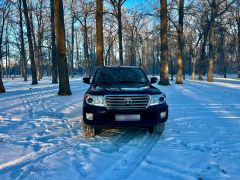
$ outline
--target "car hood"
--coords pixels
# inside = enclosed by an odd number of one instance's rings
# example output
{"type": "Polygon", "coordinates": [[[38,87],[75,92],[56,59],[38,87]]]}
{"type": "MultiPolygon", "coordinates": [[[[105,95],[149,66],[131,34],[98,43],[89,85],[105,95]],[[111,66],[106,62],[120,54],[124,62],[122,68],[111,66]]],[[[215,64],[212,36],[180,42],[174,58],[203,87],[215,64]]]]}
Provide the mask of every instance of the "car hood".
{"type": "Polygon", "coordinates": [[[97,86],[99,85],[91,85],[87,92],[86,92],[87,94],[98,95],[105,95],[126,94],[147,94],[151,95],[156,94],[160,94],[161,92],[160,90],[155,87],[151,85],[114,85],[109,86],[105,85],[97,86]]]}

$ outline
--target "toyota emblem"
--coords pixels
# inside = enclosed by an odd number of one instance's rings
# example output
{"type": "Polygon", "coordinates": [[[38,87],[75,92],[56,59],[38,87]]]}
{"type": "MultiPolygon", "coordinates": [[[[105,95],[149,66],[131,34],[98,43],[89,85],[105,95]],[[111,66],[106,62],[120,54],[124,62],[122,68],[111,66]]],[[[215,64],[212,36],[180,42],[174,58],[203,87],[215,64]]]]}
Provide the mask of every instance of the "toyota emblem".
{"type": "Polygon", "coordinates": [[[125,98],[124,100],[124,104],[130,105],[131,103],[132,105],[132,99],[130,98],[125,98]]]}

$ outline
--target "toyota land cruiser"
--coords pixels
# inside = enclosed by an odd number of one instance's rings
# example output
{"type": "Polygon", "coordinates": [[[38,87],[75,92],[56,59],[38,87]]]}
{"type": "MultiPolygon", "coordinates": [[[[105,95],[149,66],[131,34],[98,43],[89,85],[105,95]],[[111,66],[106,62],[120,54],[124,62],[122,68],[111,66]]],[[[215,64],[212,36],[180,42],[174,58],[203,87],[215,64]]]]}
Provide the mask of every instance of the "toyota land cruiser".
{"type": "Polygon", "coordinates": [[[153,77],[149,80],[141,68],[130,66],[105,67],[105,66],[97,69],[90,83],[90,78],[86,77],[82,78],[84,83],[90,84],[90,87],[84,95],[83,106],[83,132],[85,136],[93,136],[97,133],[96,129],[106,127],[129,126],[147,127],[150,133],[161,133],[164,128],[164,124],[168,117],[168,106],[166,102],[166,95],[150,84],[157,83],[157,78],[153,77]]]}

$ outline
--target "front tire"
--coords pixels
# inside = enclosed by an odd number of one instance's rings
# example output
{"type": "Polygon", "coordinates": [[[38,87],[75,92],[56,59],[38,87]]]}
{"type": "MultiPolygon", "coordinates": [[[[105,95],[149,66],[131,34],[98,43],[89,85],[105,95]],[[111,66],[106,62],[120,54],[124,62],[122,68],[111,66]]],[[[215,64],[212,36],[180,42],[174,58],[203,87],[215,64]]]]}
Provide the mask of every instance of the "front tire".
{"type": "Polygon", "coordinates": [[[149,127],[148,130],[150,134],[154,134],[152,133],[157,134],[161,135],[165,127],[165,123],[160,123],[154,126],[149,127]]]}
{"type": "Polygon", "coordinates": [[[96,135],[96,131],[95,127],[94,127],[83,122],[82,125],[82,132],[85,137],[94,137],[96,135]]]}

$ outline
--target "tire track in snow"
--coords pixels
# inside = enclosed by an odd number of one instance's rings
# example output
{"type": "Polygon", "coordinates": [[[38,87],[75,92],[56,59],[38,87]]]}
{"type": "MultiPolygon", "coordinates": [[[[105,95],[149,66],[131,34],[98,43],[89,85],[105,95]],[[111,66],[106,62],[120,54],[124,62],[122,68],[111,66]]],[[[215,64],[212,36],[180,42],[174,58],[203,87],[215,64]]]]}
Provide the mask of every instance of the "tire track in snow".
{"type": "MultiPolygon", "coordinates": [[[[73,112],[74,108],[75,109],[80,112],[82,112],[80,108],[82,103],[82,99],[77,98],[73,106],[71,102],[66,105],[66,103],[62,103],[61,106],[57,104],[52,102],[56,101],[59,102],[60,97],[57,96],[53,91],[57,90],[57,88],[53,87],[55,89],[46,90],[45,88],[41,88],[36,87],[31,90],[31,92],[25,90],[23,94],[12,102],[6,101],[12,98],[5,97],[5,99],[2,103],[7,105],[0,108],[8,109],[3,113],[0,112],[0,120],[3,119],[5,120],[2,125],[10,125],[14,127],[8,128],[13,132],[5,132],[8,134],[12,134],[12,136],[19,138],[19,133],[14,133],[15,129],[19,126],[23,127],[24,131],[23,133],[29,135],[35,129],[39,128],[38,120],[37,122],[35,118],[42,119],[42,117],[47,118],[50,116],[50,118],[59,119],[72,118],[64,115],[76,115],[75,111],[73,112]],[[28,119],[27,123],[20,123],[23,121],[12,121],[12,116],[16,116],[17,118],[28,119]],[[16,112],[14,108],[18,108],[16,112]],[[31,127],[31,129],[27,128],[24,127],[31,127]]],[[[80,84],[79,86],[72,86],[72,90],[77,91],[74,93],[78,96],[77,92],[81,92],[88,88],[80,84]]],[[[0,137],[0,141],[6,141],[4,140],[10,136],[6,136],[4,135],[0,137]]],[[[48,122],[43,124],[41,121],[40,124],[45,126],[39,129],[43,130],[48,122]]],[[[48,126],[47,128],[52,128],[48,126]]]]}
{"type": "MultiPolygon", "coordinates": [[[[53,99],[54,100],[57,102],[62,98],[61,97],[54,93],[50,93],[46,94],[43,94],[45,95],[39,94],[34,95],[36,96],[30,96],[30,98],[26,97],[23,98],[23,106],[24,104],[26,111],[27,109],[30,116],[34,116],[36,113],[37,112],[42,109],[43,110],[47,110],[47,111],[51,110],[54,113],[56,109],[55,110],[56,104],[56,103],[52,103],[53,99]]],[[[61,104],[60,108],[62,109],[66,108],[66,105],[70,105],[68,104],[66,104],[66,102],[62,104],[61,104]]],[[[84,86],[84,88],[80,88],[78,89],[79,91],[87,89],[84,86]]],[[[81,103],[82,103],[82,100],[78,102],[81,103]]],[[[74,90],[76,88],[75,86],[74,90]]],[[[71,102],[70,104],[71,105],[71,102]]]]}
{"type": "MultiPolygon", "coordinates": [[[[139,136],[139,130],[134,130],[130,128],[127,129],[127,130],[123,132],[123,134],[118,135],[109,142],[110,144],[105,145],[105,143],[103,146],[99,146],[100,141],[96,138],[84,138],[80,140],[74,145],[63,149],[63,150],[73,148],[75,148],[76,145],[79,153],[80,149],[82,149],[86,148],[86,144],[88,146],[100,148],[100,155],[107,156],[112,153],[117,151],[130,140],[135,138],[135,137],[139,136]],[[103,154],[101,153],[102,151],[103,153],[103,154]]],[[[35,163],[33,165],[31,160],[28,164],[24,164],[20,166],[17,167],[17,169],[21,169],[20,168],[24,166],[28,166],[27,168],[23,169],[23,168],[20,170],[22,175],[21,177],[21,175],[17,178],[21,179],[25,179],[29,177],[26,177],[31,173],[33,168],[31,167],[37,168],[37,166],[41,166],[43,164],[35,163]]],[[[44,158],[52,155],[56,153],[53,153],[36,160],[38,161],[44,158]]],[[[104,133],[107,137],[109,132],[103,130],[103,135],[104,133]]],[[[78,153],[78,157],[82,155],[78,153]]],[[[84,156],[84,152],[81,153],[83,153],[82,156],[84,156]]],[[[14,170],[12,173],[14,174],[14,170]]],[[[60,151],[55,152],[57,153],[58,152],[60,151]]],[[[1,169],[0,172],[1,174],[1,169]]]]}
{"type": "Polygon", "coordinates": [[[56,127],[59,127],[59,125],[54,125],[40,128],[29,131],[27,133],[18,135],[17,132],[8,136],[9,137],[3,137],[1,138],[1,142],[6,143],[12,143],[21,141],[25,141],[26,139],[30,140],[34,140],[39,139],[50,137],[56,137],[61,134],[69,132],[78,128],[80,129],[81,128],[80,123],[81,123],[79,119],[78,121],[79,118],[76,118],[66,122],[65,126],[70,126],[66,128],[61,128],[55,131],[53,130],[58,128],[56,127]],[[37,136],[35,135],[42,132],[44,132],[48,129],[52,129],[53,132],[52,133],[40,136],[37,136]],[[31,135],[30,132],[33,132],[36,133],[31,135]],[[29,139],[28,136],[32,136],[34,136],[33,137],[29,139]]]}
{"type": "Polygon", "coordinates": [[[0,165],[0,174],[3,173],[7,172],[13,169],[22,167],[31,163],[33,163],[39,160],[56,153],[63,150],[67,148],[73,147],[79,143],[82,142],[84,142],[83,139],[79,139],[83,136],[80,135],[78,136],[58,145],[54,145],[46,148],[44,148],[37,152],[32,152],[26,155],[11,161],[1,164],[0,165]]]}
{"type": "MultiPolygon", "coordinates": [[[[107,144],[104,142],[103,141],[104,144],[101,149],[104,152],[108,153],[112,153],[118,151],[122,146],[126,144],[131,140],[135,138],[139,135],[139,130],[131,128],[128,128],[124,133],[120,135],[108,142],[108,144],[107,144]]],[[[104,135],[100,134],[102,138],[102,136],[104,135]]],[[[106,131],[105,133],[107,133],[106,131]]]]}
{"type": "MultiPolygon", "coordinates": [[[[27,84],[27,86],[20,90],[16,91],[10,91],[7,93],[2,97],[2,101],[9,101],[13,100],[15,101],[17,99],[21,99],[25,97],[30,96],[44,94],[52,92],[56,92],[53,94],[57,95],[58,88],[58,84],[50,84],[52,83],[46,84],[41,84],[41,83],[36,86],[34,85],[27,84]]],[[[71,90],[75,89],[80,90],[87,89],[88,85],[82,84],[79,84],[75,85],[71,85],[71,90]],[[76,89],[80,87],[82,88],[80,89],[76,89]]],[[[70,82],[71,84],[73,80],[70,80],[70,82]]],[[[82,80],[78,81],[81,82],[81,81],[82,80]]],[[[2,109],[1,107],[0,110],[2,109]]]]}
{"type": "MultiPolygon", "coordinates": [[[[52,103],[47,103],[49,105],[47,107],[45,101],[51,101],[49,100],[57,96],[50,94],[45,94],[43,97],[42,94],[36,94],[39,92],[34,92],[35,96],[30,98],[25,97],[21,100],[25,102],[24,103],[25,109],[32,118],[31,122],[27,120],[28,124],[22,124],[27,127],[31,126],[35,127],[30,129],[25,129],[22,131],[17,130],[5,136],[1,136],[0,138],[0,142],[6,143],[7,142],[11,142],[24,140],[28,137],[37,134],[46,132],[46,130],[49,130],[54,131],[54,129],[58,129],[58,127],[61,128],[61,127],[70,125],[77,120],[72,120],[68,121],[68,119],[72,119],[73,118],[77,119],[76,116],[81,116],[81,111],[80,106],[81,108],[82,100],[77,103],[72,104],[66,108],[64,109],[71,111],[68,115],[69,116],[64,116],[64,113],[54,112],[55,110],[52,103]],[[42,109],[41,116],[47,117],[61,119],[61,124],[53,125],[48,125],[44,122],[44,126],[39,127],[34,123],[36,123],[35,119],[37,118],[34,114],[38,116],[37,112],[39,109],[40,106],[42,109]],[[35,104],[34,102],[35,100],[37,103],[35,104]],[[30,100],[34,99],[34,101],[32,101],[30,100]],[[44,106],[41,105],[43,104],[44,106]],[[51,105],[50,107],[49,104],[51,105]]],[[[80,90],[86,89],[84,88],[80,88],[80,90]]]]}
{"type": "MultiPolygon", "coordinates": [[[[9,101],[7,102],[11,101],[11,105],[6,107],[7,106],[3,106],[0,110],[4,110],[5,108],[12,109],[17,107],[20,106],[20,105],[26,103],[23,100],[27,98],[25,97],[32,97],[27,99],[34,99],[32,102],[37,101],[40,99],[35,99],[37,97],[42,97],[46,98],[46,95],[54,97],[58,96],[57,95],[52,93],[54,91],[54,92],[57,90],[53,89],[55,90],[40,91],[29,93],[26,93],[22,95],[21,96],[14,99],[14,97],[13,100],[14,100],[12,103],[12,100],[7,98],[3,101],[9,101]],[[22,100],[22,102],[18,103],[15,103],[16,99],[22,100]],[[45,96],[42,96],[43,95],[45,96]]],[[[8,102],[7,104],[9,104],[8,102]]]]}
{"type": "MultiPolygon", "coordinates": [[[[55,145],[45,148],[42,149],[36,152],[32,152],[14,160],[4,163],[0,164],[0,174],[3,174],[12,170],[21,168],[32,163],[34,163],[46,157],[50,156],[59,152],[63,150],[75,147],[77,145],[84,147],[84,143],[88,143],[88,145],[90,145],[94,146],[95,143],[99,143],[96,139],[92,139],[84,138],[81,134],[76,137],[68,140],[60,144],[55,145]]],[[[131,138],[136,137],[138,131],[134,131],[130,134],[128,129],[127,131],[120,135],[113,141],[112,140],[112,144],[115,144],[115,146],[107,146],[111,153],[112,152],[117,150],[122,146],[119,146],[119,145],[123,145],[128,142],[131,138]],[[116,144],[119,144],[117,148],[116,144]]]]}
{"type": "Polygon", "coordinates": [[[130,149],[127,153],[123,155],[123,158],[122,158],[115,163],[97,179],[103,180],[102,179],[106,180],[121,179],[126,179],[138,166],[145,158],[160,138],[160,135],[156,134],[146,134],[148,135],[144,135],[144,139],[142,141],[138,142],[138,144],[130,148],[128,149],[130,149]]]}
{"type": "MultiPolygon", "coordinates": [[[[72,130],[73,128],[75,129],[76,124],[80,123],[81,121],[82,116],[80,115],[76,115],[76,111],[77,112],[81,110],[76,109],[70,114],[74,114],[69,117],[64,117],[63,121],[59,124],[51,125],[47,125],[43,127],[38,127],[33,129],[21,131],[15,131],[14,133],[8,134],[8,135],[4,137],[5,136],[0,137],[1,142],[6,143],[10,143],[12,142],[23,141],[30,137],[28,136],[33,136],[33,140],[35,135],[46,132],[48,130],[50,130],[54,132],[52,133],[41,136],[37,136],[36,138],[42,138],[50,136],[56,136],[53,134],[57,134],[58,135],[61,131],[61,134],[68,131],[72,130]],[[65,126],[66,128],[62,127],[65,126]],[[74,117],[71,117],[72,116],[74,117]],[[79,117],[76,117],[77,116],[79,117]],[[69,119],[71,120],[68,120],[69,119]]],[[[80,126],[76,126],[79,127],[80,129],[80,126]]]]}
{"type": "Polygon", "coordinates": [[[23,97],[35,95],[39,94],[43,94],[48,92],[52,92],[55,91],[55,93],[58,89],[57,85],[52,87],[48,87],[48,90],[40,90],[43,88],[35,88],[27,87],[23,90],[22,90],[19,92],[8,92],[10,93],[5,96],[7,97],[3,97],[2,100],[5,101],[10,101],[23,98],[23,97]],[[11,95],[14,93],[16,95],[11,95]],[[35,90],[37,91],[34,91],[35,90]]]}
{"type": "MultiPolygon", "coordinates": [[[[35,101],[38,105],[40,100],[47,100],[58,97],[57,92],[58,89],[55,86],[54,89],[45,90],[39,91],[36,87],[36,92],[35,90],[34,92],[35,88],[31,89],[31,92],[28,92],[28,88],[26,91],[27,92],[19,96],[13,96],[15,97],[11,99],[6,97],[7,98],[3,99],[3,102],[6,101],[10,102],[9,101],[13,100],[15,101],[11,102],[11,105],[6,107],[7,106],[4,106],[1,108],[0,109],[1,110],[8,108],[9,109],[13,109],[23,104],[24,105],[29,102],[34,104],[35,101]],[[19,102],[15,103],[16,99],[19,100],[21,100],[21,102],[19,102]],[[31,98],[28,98],[29,97],[31,98]]],[[[76,89],[79,91],[81,91],[87,89],[87,87],[84,87],[80,88],[76,86],[74,86],[70,89],[72,90],[76,89]]],[[[35,107],[30,105],[29,107],[35,107]]],[[[9,104],[8,102],[7,104],[9,104]]]]}

